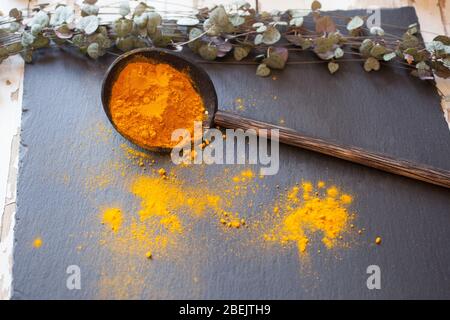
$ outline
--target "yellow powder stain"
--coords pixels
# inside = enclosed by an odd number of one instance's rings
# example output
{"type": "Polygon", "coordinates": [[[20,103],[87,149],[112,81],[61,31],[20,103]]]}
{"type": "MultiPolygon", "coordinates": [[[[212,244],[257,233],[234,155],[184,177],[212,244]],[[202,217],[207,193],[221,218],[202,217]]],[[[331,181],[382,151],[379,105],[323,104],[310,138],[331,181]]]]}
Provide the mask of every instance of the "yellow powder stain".
{"type": "MultiPolygon", "coordinates": [[[[296,244],[300,256],[307,253],[309,245],[314,238],[314,234],[320,234],[322,243],[328,249],[335,247],[350,227],[353,216],[349,211],[348,207],[351,203],[353,199],[349,194],[343,194],[339,197],[341,193],[339,189],[334,186],[327,189],[325,194],[322,195],[318,192],[314,192],[313,184],[305,181],[302,185],[302,193],[300,197],[299,187],[295,186],[288,191],[282,203],[274,208],[273,212],[277,214],[278,220],[272,230],[264,235],[264,239],[284,245],[296,244]]],[[[325,188],[323,183],[317,184],[319,188],[325,188]]]]}
{"type": "Polygon", "coordinates": [[[122,212],[119,208],[108,208],[103,211],[102,216],[102,223],[109,226],[113,232],[118,232],[121,226],[123,221],[122,212]]]}
{"type": "Polygon", "coordinates": [[[36,237],[38,238],[35,238],[32,245],[33,245],[33,247],[37,249],[41,247],[43,243],[42,239],[40,237],[36,237]]]}

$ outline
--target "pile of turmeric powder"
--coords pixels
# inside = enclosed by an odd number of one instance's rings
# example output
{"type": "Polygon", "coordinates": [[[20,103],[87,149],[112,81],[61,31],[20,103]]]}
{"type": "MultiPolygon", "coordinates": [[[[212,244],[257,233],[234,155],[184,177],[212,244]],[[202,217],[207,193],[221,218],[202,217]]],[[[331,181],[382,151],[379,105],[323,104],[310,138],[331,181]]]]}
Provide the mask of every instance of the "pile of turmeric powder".
{"type": "Polygon", "coordinates": [[[203,121],[205,114],[205,108],[202,99],[195,89],[191,79],[188,74],[177,70],[168,64],[154,63],[149,60],[138,60],[128,64],[120,73],[113,86],[109,105],[112,121],[120,132],[138,145],[149,148],[160,147],[171,148],[179,141],[172,142],[171,138],[173,131],[177,129],[187,129],[193,134],[195,121],[203,121]]]}
{"type": "Polygon", "coordinates": [[[304,182],[291,188],[287,193],[281,203],[273,208],[273,214],[275,218],[274,227],[263,236],[267,241],[279,243],[284,246],[292,244],[296,245],[300,256],[307,254],[309,245],[315,234],[319,234],[323,244],[328,250],[344,242],[344,236],[350,229],[354,225],[350,222],[354,219],[354,215],[348,210],[354,198],[350,195],[342,192],[334,186],[327,188],[325,182],[318,182],[315,188],[311,182],[304,182]]]}

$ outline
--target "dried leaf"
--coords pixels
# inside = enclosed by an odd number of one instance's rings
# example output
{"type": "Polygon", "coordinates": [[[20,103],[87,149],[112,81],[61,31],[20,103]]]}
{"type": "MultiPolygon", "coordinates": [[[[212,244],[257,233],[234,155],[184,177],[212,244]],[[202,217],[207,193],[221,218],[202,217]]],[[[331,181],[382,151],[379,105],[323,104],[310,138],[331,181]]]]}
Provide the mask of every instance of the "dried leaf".
{"type": "Polygon", "coordinates": [[[373,71],[371,70],[378,71],[380,68],[380,64],[378,60],[372,57],[370,57],[365,61],[364,66],[364,68],[366,72],[368,72],[373,71]]]}
{"type": "Polygon", "coordinates": [[[281,35],[277,28],[273,27],[268,27],[266,31],[263,34],[262,42],[265,44],[270,45],[272,45],[279,41],[281,39],[281,35]]]}
{"type": "Polygon", "coordinates": [[[328,69],[331,74],[333,74],[338,71],[339,67],[339,64],[334,62],[329,62],[328,65],[328,69]]]}
{"type": "Polygon", "coordinates": [[[218,51],[217,47],[206,44],[205,44],[201,46],[198,51],[200,55],[200,56],[206,60],[212,61],[216,59],[217,57],[218,51]]]}
{"type": "Polygon", "coordinates": [[[336,32],[336,25],[332,18],[329,16],[323,16],[316,19],[316,26],[315,26],[317,34],[318,33],[329,33],[336,32]]]}
{"type": "Polygon", "coordinates": [[[260,64],[257,69],[256,74],[257,76],[264,77],[268,77],[271,73],[271,72],[270,68],[266,67],[268,66],[264,64],[260,64]]]}
{"type": "Polygon", "coordinates": [[[354,16],[347,25],[347,30],[350,31],[355,30],[363,26],[364,24],[364,20],[359,16],[354,16]]]}
{"type": "Polygon", "coordinates": [[[246,58],[249,54],[251,50],[251,48],[247,46],[239,46],[234,48],[234,52],[233,52],[235,60],[240,61],[246,58]]]}

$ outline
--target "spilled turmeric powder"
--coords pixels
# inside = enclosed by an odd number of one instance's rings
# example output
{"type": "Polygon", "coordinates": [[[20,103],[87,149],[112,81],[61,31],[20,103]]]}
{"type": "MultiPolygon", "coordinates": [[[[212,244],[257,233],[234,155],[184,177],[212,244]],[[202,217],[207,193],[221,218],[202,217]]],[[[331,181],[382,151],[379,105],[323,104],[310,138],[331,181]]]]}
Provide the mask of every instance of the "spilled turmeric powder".
{"type": "Polygon", "coordinates": [[[122,224],[123,219],[121,210],[118,208],[108,208],[103,211],[102,216],[102,223],[108,226],[112,231],[117,232],[118,232],[122,224]]]}
{"type": "Polygon", "coordinates": [[[153,63],[149,60],[142,61],[142,59],[130,63],[122,70],[113,86],[110,102],[110,109],[112,120],[119,131],[140,146],[151,148],[156,147],[173,147],[178,141],[173,142],[170,137],[175,129],[188,129],[193,134],[195,121],[203,121],[205,114],[205,109],[202,99],[194,88],[192,81],[188,75],[177,70],[168,64],[158,63],[153,63]]]}
{"type": "MultiPolygon", "coordinates": [[[[320,234],[323,245],[328,249],[335,247],[338,243],[338,241],[343,240],[343,236],[351,227],[351,223],[353,216],[348,209],[353,200],[351,195],[343,193],[335,186],[330,187],[322,193],[316,191],[312,183],[304,181],[301,185],[297,185],[289,190],[280,205],[274,207],[273,211],[278,221],[273,229],[264,235],[264,239],[284,245],[296,244],[300,256],[308,253],[308,247],[315,234],[320,234]]],[[[324,189],[326,187],[324,182],[318,182],[316,190],[324,189]]]]}

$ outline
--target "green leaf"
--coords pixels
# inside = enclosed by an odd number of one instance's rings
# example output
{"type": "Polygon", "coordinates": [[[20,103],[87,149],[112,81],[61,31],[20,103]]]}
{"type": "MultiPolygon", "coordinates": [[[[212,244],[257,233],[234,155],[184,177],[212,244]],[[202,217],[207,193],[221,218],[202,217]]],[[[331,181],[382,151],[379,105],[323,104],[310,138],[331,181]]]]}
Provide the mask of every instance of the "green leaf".
{"type": "Polygon", "coordinates": [[[53,15],[51,16],[50,21],[50,25],[54,26],[58,26],[64,24],[69,24],[73,22],[75,16],[74,11],[74,9],[70,6],[62,6],[64,5],[57,7],[53,15]]]}
{"type": "Polygon", "coordinates": [[[140,16],[145,12],[148,7],[146,3],[141,2],[135,7],[134,16],[140,16]]]}
{"type": "Polygon", "coordinates": [[[27,47],[31,45],[34,42],[35,38],[30,32],[26,31],[24,32],[23,33],[21,39],[21,43],[23,47],[27,47]]]}
{"type": "Polygon", "coordinates": [[[199,24],[201,22],[198,19],[194,18],[182,18],[177,20],[177,25],[182,26],[195,26],[199,24]]]}
{"type": "Polygon", "coordinates": [[[82,18],[81,18],[77,25],[77,28],[83,31],[88,35],[93,34],[97,29],[99,25],[99,18],[96,16],[87,16],[82,18]]]}
{"type": "Polygon", "coordinates": [[[375,44],[374,44],[372,40],[368,39],[365,39],[361,44],[359,50],[362,55],[366,57],[371,55],[370,54],[370,53],[375,44]]]}
{"type": "Polygon", "coordinates": [[[247,46],[238,46],[234,48],[234,52],[233,52],[235,60],[240,61],[244,59],[248,56],[251,51],[251,48],[247,46]]]}
{"type": "Polygon", "coordinates": [[[370,28],[370,32],[372,35],[383,36],[384,36],[385,32],[381,27],[375,26],[370,28]]]}
{"type": "Polygon", "coordinates": [[[30,30],[33,35],[36,36],[41,33],[43,29],[41,25],[39,24],[34,24],[33,26],[32,24],[31,30],[30,30]]]}
{"type": "Polygon", "coordinates": [[[396,57],[396,53],[395,52],[392,52],[384,54],[383,59],[385,61],[390,61],[396,57]]]}
{"type": "Polygon", "coordinates": [[[269,67],[265,64],[260,64],[257,69],[256,74],[257,76],[264,77],[268,77],[271,73],[271,71],[269,67]]]}
{"type": "Polygon", "coordinates": [[[272,45],[279,41],[281,39],[281,35],[277,28],[270,26],[272,27],[268,27],[266,31],[263,34],[262,42],[265,44],[270,45],[272,45]]]}
{"type": "Polygon", "coordinates": [[[9,31],[13,33],[19,31],[21,26],[21,24],[17,22],[13,22],[10,24],[9,31]]]}
{"type": "Polygon", "coordinates": [[[235,14],[230,17],[229,16],[229,20],[234,27],[238,27],[245,23],[245,18],[239,15],[240,14],[235,14]]]}
{"type": "Polygon", "coordinates": [[[420,41],[419,40],[416,36],[405,33],[402,38],[402,40],[400,44],[400,48],[403,50],[405,50],[409,48],[415,48],[419,46],[420,45],[420,41]]]}
{"type": "Polygon", "coordinates": [[[9,16],[13,18],[18,20],[22,18],[22,12],[16,8],[14,8],[9,11],[9,16]]]}
{"type": "Polygon", "coordinates": [[[363,26],[364,25],[364,21],[360,16],[356,16],[351,19],[351,20],[347,25],[347,30],[350,31],[355,30],[363,26]]]}
{"type": "Polygon", "coordinates": [[[88,56],[94,59],[98,59],[98,58],[100,55],[100,48],[99,44],[94,42],[95,43],[92,43],[88,46],[87,51],[88,56]]]}
{"type": "Polygon", "coordinates": [[[438,41],[442,43],[443,45],[448,46],[450,45],[450,37],[443,35],[438,35],[440,36],[436,36],[433,40],[434,41],[438,41]]]}
{"type": "Polygon", "coordinates": [[[95,5],[88,4],[84,4],[81,8],[81,14],[83,17],[86,16],[97,16],[99,12],[99,7],[95,5]]]}
{"type": "Polygon", "coordinates": [[[125,37],[130,34],[133,29],[133,23],[131,20],[124,18],[120,18],[114,22],[114,29],[118,37],[125,37]]]}
{"type": "Polygon", "coordinates": [[[257,34],[254,41],[255,45],[259,45],[263,43],[263,36],[262,34],[258,34],[258,36],[257,34]]]}
{"type": "Polygon", "coordinates": [[[201,57],[205,59],[206,60],[212,61],[216,59],[217,57],[218,50],[217,47],[206,44],[205,44],[201,46],[198,51],[201,57]]]}
{"type": "Polygon", "coordinates": [[[127,16],[131,11],[130,8],[129,1],[122,1],[119,6],[119,14],[123,17],[127,16]]]}
{"type": "Polygon", "coordinates": [[[47,47],[50,43],[50,41],[48,38],[41,35],[40,35],[38,36],[37,36],[31,46],[36,49],[47,47]]]}
{"type": "Polygon", "coordinates": [[[31,26],[35,25],[39,25],[43,28],[47,26],[48,26],[50,20],[48,14],[43,11],[38,11],[33,17],[30,23],[28,24],[31,26]]]}
{"type": "Polygon", "coordinates": [[[162,18],[158,13],[154,12],[150,12],[146,14],[148,18],[147,23],[147,32],[151,35],[155,34],[157,32],[158,28],[162,23],[162,18]]]}
{"type": "Polygon", "coordinates": [[[370,57],[365,61],[364,66],[364,68],[366,72],[374,71],[378,71],[380,68],[380,64],[378,60],[372,57],[370,57]]]}
{"type": "Polygon", "coordinates": [[[285,48],[271,48],[270,50],[269,48],[269,53],[268,57],[263,60],[263,64],[264,64],[273,69],[284,69],[285,66],[288,59],[288,50],[285,48]]]}
{"type": "Polygon", "coordinates": [[[20,54],[26,63],[31,63],[33,58],[33,50],[31,49],[27,49],[20,53],[20,54]]]}
{"type": "Polygon", "coordinates": [[[379,44],[377,44],[371,48],[370,53],[371,56],[377,59],[381,59],[387,51],[387,49],[381,45],[379,44]]]}
{"type": "Polygon", "coordinates": [[[125,52],[129,51],[133,49],[135,44],[135,40],[133,36],[129,36],[124,38],[118,39],[116,41],[116,45],[118,49],[124,52],[125,52]]]}
{"type": "Polygon", "coordinates": [[[303,38],[300,34],[296,35],[287,35],[285,36],[288,41],[296,46],[302,47],[303,50],[306,50],[312,47],[313,43],[310,39],[303,38]]]}
{"type": "Polygon", "coordinates": [[[339,70],[339,64],[334,62],[329,62],[328,65],[328,69],[331,74],[333,74],[339,70]]]}
{"type": "Polygon", "coordinates": [[[344,55],[344,51],[339,47],[335,50],[334,55],[334,57],[337,59],[342,58],[344,55]]]}

